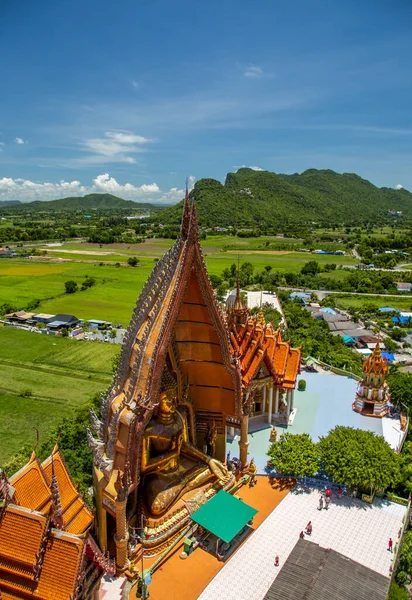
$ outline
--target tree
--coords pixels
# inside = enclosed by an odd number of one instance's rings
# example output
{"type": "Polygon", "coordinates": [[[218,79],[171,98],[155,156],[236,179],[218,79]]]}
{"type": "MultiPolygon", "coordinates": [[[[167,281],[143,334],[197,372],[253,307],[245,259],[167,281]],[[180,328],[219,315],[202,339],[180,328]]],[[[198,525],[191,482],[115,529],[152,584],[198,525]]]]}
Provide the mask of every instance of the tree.
{"type": "Polygon", "coordinates": [[[409,584],[411,580],[412,566],[412,529],[406,532],[400,554],[399,559],[398,566],[395,578],[397,583],[401,586],[409,584]]]}
{"type": "Polygon", "coordinates": [[[65,282],[65,293],[67,294],[71,294],[75,293],[78,289],[78,285],[75,281],[71,280],[65,282]]]}
{"type": "Polygon", "coordinates": [[[86,275],[86,279],[82,282],[81,289],[83,291],[89,288],[94,286],[96,282],[95,278],[87,276],[86,275]]]}
{"type": "Polygon", "coordinates": [[[301,273],[303,274],[310,275],[314,275],[318,274],[320,270],[319,265],[317,261],[308,261],[301,269],[301,273]]]}
{"type": "Polygon", "coordinates": [[[389,352],[393,352],[397,350],[398,348],[398,344],[396,344],[393,340],[388,337],[384,339],[384,345],[387,351],[389,352]]]}
{"type": "Polygon", "coordinates": [[[317,445],[313,442],[308,434],[296,434],[286,433],[281,436],[280,440],[272,444],[269,449],[268,454],[272,466],[279,472],[288,475],[295,476],[314,475],[319,469],[319,454],[317,445]]]}
{"type": "Polygon", "coordinates": [[[134,267],[138,264],[139,260],[135,257],[130,257],[127,262],[128,262],[129,266],[134,267]]]}
{"type": "Polygon", "coordinates": [[[384,438],[372,432],[337,425],[326,437],[321,437],[319,443],[321,462],[325,471],[335,482],[347,485],[353,485],[371,489],[386,488],[396,485],[400,479],[400,458],[391,448],[384,438]]]}
{"type": "Polygon", "coordinates": [[[388,600],[408,600],[409,596],[408,595],[407,590],[401,587],[396,583],[392,581],[389,591],[388,600]]]}
{"type": "Polygon", "coordinates": [[[111,339],[115,339],[116,337],[116,331],[112,329],[111,331],[110,329],[109,336],[111,339]]]}
{"type": "Polygon", "coordinates": [[[412,373],[390,372],[387,378],[387,382],[390,388],[392,399],[393,402],[399,404],[403,403],[412,411],[412,373]]]}
{"type": "Polygon", "coordinates": [[[222,282],[223,281],[221,277],[217,275],[213,274],[210,274],[210,280],[213,288],[217,288],[222,282]]]}
{"type": "Polygon", "coordinates": [[[298,383],[298,390],[301,391],[305,391],[306,389],[306,380],[302,379],[300,379],[298,383]]]}
{"type": "Polygon", "coordinates": [[[408,495],[412,493],[412,441],[406,441],[403,446],[402,451],[400,455],[401,467],[401,483],[406,490],[408,495]]]}

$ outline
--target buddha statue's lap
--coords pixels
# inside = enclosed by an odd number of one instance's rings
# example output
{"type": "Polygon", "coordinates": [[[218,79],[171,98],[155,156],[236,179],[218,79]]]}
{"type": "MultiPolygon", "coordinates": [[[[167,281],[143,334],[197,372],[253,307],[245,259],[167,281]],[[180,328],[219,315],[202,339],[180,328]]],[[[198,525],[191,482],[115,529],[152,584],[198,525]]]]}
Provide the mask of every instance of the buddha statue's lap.
{"type": "Polygon", "coordinates": [[[227,475],[227,469],[222,464],[199,450],[189,442],[185,413],[177,410],[174,395],[170,391],[160,394],[157,414],[151,420],[146,429],[143,437],[142,460],[141,471],[144,476],[142,483],[144,496],[150,512],[154,515],[160,515],[167,511],[183,494],[199,487],[212,480],[224,480],[227,475]]]}

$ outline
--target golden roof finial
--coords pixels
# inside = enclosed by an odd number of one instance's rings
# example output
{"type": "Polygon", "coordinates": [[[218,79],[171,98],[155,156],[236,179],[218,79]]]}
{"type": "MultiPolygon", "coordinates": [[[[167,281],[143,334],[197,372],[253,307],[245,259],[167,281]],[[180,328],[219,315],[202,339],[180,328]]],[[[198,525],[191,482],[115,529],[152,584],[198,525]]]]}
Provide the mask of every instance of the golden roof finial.
{"type": "Polygon", "coordinates": [[[379,337],[378,340],[371,356],[365,360],[363,367],[364,373],[368,375],[378,375],[385,376],[388,372],[388,367],[387,360],[381,356],[379,337]]]}
{"type": "Polygon", "coordinates": [[[56,454],[59,450],[59,442],[61,435],[61,431],[59,426],[58,430],[58,434],[56,440],[55,445],[52,452],[52,455],[56,454]]]}
{"type": "Polygon", "coordinates": [[[37,428],[33,428],[36,432],[36,439],[31,456],[29,462],[30,463],[36,460],[37,456],[36,449],[38,445],[39,441],[39,432],[37,428]]]}

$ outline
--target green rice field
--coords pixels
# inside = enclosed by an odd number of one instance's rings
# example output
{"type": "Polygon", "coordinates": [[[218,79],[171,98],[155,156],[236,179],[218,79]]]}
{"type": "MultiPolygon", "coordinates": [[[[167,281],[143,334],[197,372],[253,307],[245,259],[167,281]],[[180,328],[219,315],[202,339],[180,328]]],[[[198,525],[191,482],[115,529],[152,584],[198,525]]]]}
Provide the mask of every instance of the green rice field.
{"type": "Polygon", "coordinates": [[[119,351],[119,345],[97,342],[84,342],[32,333],[7,327],[1,327],[0,335],[0,465],[5,463],[12,456],[25,444],[35,439],[33,428],[37,428],[41,436],[46,436],[65,416],[69,416],[74,409],[85,404],[94,394],[105,390],[110,382],[112,370],[112,361],[119,351]]]}

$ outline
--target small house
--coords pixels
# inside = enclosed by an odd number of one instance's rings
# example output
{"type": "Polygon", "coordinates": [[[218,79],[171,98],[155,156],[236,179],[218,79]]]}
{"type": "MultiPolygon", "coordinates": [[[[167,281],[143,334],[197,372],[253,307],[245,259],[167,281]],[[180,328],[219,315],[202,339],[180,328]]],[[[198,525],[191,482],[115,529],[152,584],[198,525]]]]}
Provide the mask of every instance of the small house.
{"type": "Polygon", "coordinates": [[[401,292],[411,292],[411,290],[412,284],[408,282],[397,282],[396,285],[398,291],[401,292]]]}
{"type": "Polygon", "coordinates": [[[66,328],[66,329],[76,327],[80,323],[80,319],[72,315],[62,314],[57,314],[51,322],[47,323],[47,328],[51,330],[60,330],[66,328]]]}
{"type": "Polygon", "coordinates": [[[10,323],[18,324],[18,323],[22,324],[26,324],[30,321],[31,321],[35,313],[23,311],[15,311],[17,312],[10,313],[5,315],[6,321],[10,323]]]}

